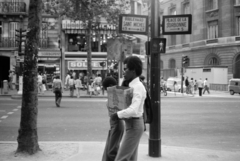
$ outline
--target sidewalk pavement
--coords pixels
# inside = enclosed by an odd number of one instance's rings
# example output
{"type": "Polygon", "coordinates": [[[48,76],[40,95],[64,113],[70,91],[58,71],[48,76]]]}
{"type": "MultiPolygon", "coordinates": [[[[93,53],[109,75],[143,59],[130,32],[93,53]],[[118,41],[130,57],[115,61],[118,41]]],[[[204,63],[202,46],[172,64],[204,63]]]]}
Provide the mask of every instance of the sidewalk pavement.
{"type": "MultiPolygon", "coordinates": [[[[1,149],[0,153],[1,157],[0,156],[0,161],[16,161],[20,160],[29,161],[86,161],[101,161],[103,153],[105,146],[105,142],[39,142],[40,147],[43,151],[39,153],[31,156],[24,155],[22,156],[14,156],[14,152],[17,147],[17,142],[0,142],[0,149],[1,149]]],[[[236,150],[237,151],[228,151],[208,149],[202,149],[185,147],[181,147],[169,146],[161,145],[161,156],[153,157],[149,155],[149,149],[148,144],[139,144],[138,157],[137,161],[198,161],[239,161],[240,156],[240,152],[236,150]]]]}
{"type": "MultiPolygon", "coordinates": [[[[162,161],[239,161],[240,153],[240,152],[235,151],[221,151],[217,150],[201,149],[191,148],[181,147],[165,146],[161,146],[161,157],[150,157],[148,153],[149,149],[148,144],[141,144],[139,145],[138,156],[138,161],[157,161],[155,160],[162,161]]],[[[79,150],[77,154],[65,160],[66,161],[100,161],[102,157],[102,154],[104,149],[105,143],[100,142],[98,143],[85,143],[81,142],[80,144],[79,142],[79,150]]]]}
{"type": "MultiPolygon", "coordinates": [[[[206,93],[201,96],[204,97],[227,97],[231,98],[238,97],[240,96],[239,94],[231,95],[230,94],[228,91],[212,91],[214,90],[210,91],[210,94],[206,93]]],[[[161,95],[161,97],[164,98],[170,98],[177,97],[175,98],[189,97],[193,97],[191,94],[182,93],[176,92],[176,95],[174,92],[168,91],[167,92],[167,96],[164,96],[162,92],[161,95]]],[[[102,90],[99,95],[94,95],[90,96],[87,92],[85,89],[85,91],[81,90],[80,93],[80,98],[107,98],[107,90],[106,92],[105,90],[103,95],[102,90]]],[[[21,95],[19,95],[17,90],[9,90],[7,94],[4,94],[2,91],[2,89],[0,89],[0,96],[8,96],[12,98],[13,99],[20,99],[21,97],[21,95]]],[[[54,92],[53,94],[52,90],[47,90],[49,91],[45,91],[44,94],[38,94],[39,97],[54,97],[54,92]]],[[[71,98],[69,92],[70,94],[69,90],[65,90],[62,95],[63,97],[67,97],[71,98]]],[[[197,92],[194,96],[194,97],[199,97],[200,97],[198,94],[198,90],[197,92]]],[[[77,98],[76,95],[76,89],[74,92],[74,97],[72,98],[77,98]]]]}

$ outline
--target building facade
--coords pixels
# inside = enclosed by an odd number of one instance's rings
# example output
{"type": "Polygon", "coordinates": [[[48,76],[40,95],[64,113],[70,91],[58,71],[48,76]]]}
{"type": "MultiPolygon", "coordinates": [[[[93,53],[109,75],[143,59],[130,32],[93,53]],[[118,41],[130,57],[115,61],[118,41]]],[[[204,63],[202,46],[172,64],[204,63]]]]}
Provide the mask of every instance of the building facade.
{"type": "MultiPolygon", "coordinates": [[[[18,56],[19,47],[19,43],[15,40],[18,40],[16,30],[26,30],[28,23],[28,16],[29,0],[0,0],[0,70],[1,68],[0,77],[1,84],[3,80],[8,80],[9,70],[14,70],[20,65],[19,61],[24,59],[18,56]]],[[[60,36],[60,28],[58,16],[48,15],[42,12],[42,23],[39,37],[40,37],[39,43],[40,50],[38,56],[38,68],[39,72],[44,72],[48,75],[48,79],[51,79],[51,75],[54,73],[60,73],[61,67],[61,53],[59,49],[58,41],[60,36]]],[[[24,40],[21,47],[22,52],[24,50],[24,40]]]]}
{"type": "Polygon", "coordinates": [[[228,66],[228,79],[233,78],[240,78],[240,8],[240,0],[168,0],[163,0],[160,4],[160,15],[171,15],[192,14],[192,34],[188,35],[163,35],[167,40],[167,46],[166,53],[161,55],[161,69],[180,69],[182,66],[182,56],[187,55],[190,60],[188,66],[195,67],[199,66],[203,67],[212,66],[228,66]]]}

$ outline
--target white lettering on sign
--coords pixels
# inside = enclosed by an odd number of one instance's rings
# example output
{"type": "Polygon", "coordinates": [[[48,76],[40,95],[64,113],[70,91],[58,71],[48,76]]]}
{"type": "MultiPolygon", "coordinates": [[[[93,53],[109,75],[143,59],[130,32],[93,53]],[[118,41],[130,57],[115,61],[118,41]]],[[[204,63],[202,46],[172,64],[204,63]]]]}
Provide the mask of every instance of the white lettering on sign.
{"type": "MultiPolygon", "coordinates": [[[[68,64],[68,68],[71,69],[84,69],[82,68],[86,69],[87,67],[87,62],[83,61],[69,61],[68,64]]],[[[92,64],[92,68],[103,68],[99,65],[101,64],[99,63],[103,61],[93,61],[92,64]]]]}
{"type": "Polygon", "coordinates": [[[146,30],[146,18],[142,17],[127,17],[123,16],[122,21],[122,31],[127,31],[131,32],[129,31],[138,32],[145,32],[146,30]]]}
{"type": "Polygon", "coordinates": [[[165,32],[175,32],[188,31],[189,29],[189,21],[188,17],[173,17],[171,18],[166,18],[165,21],[165,32]]]}

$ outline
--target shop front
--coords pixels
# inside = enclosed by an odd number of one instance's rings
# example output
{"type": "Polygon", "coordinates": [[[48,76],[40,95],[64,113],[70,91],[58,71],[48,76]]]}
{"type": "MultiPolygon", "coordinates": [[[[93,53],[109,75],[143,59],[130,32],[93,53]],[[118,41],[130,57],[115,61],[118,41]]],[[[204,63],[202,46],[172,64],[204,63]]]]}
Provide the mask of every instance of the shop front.
{"type": "Polygon", "coordinates": [[[53,76],[57,74],[57,75],[61,76],[61,52],[57,50],[54,50],[50,51],[39,51],[38,56],[38,72],[43,74],[44,73],[46,74],[47,78],[47,83],[50,84],[52,83],[52,80],[53,76]]]}
{"type": "MultiPolygon", "coordinates": [[[[74,72],[76,73],[76,77],[83,76],[87,75],[87,59],[80,59],[76,60],[77,59],[73,60],[66,60],[66,64],[67,68],[66,74],[68,72],[74,72]]],[[[101,66],[101,65],[103,61],[106,65],[106,60],[95,58],[97,59],[92,59],[92,63],[91,64],[92,68],[92,72],[93,76],[91,77],[94,77],[98,75],[99,74],[104,78],[106,73],[107,67],[105,66],[101,66]]]]}

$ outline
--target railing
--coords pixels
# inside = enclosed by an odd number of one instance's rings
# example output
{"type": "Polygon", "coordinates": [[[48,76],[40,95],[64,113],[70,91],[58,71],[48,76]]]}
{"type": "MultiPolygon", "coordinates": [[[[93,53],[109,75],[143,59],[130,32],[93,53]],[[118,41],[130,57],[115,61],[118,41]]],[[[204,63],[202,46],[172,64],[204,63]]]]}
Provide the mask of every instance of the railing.
{"type": "Polygon", "coordinates": [[[26,12],[26,4],[23,2],[0,2],[0,13],[15,13],[22,12],[26,12]]]}
{"type": "Polygon", "coordinates": [[[18,47],[18,42],[17,42],[15,37],[1,37],[0,40],[0,47],[6,47],[4,48],[14,47],[18,47]]]}
{"type": "Polygon", "coordinates": [[[210,90],[223,91],[228,91],[228,84],[210,84],[210,90]]]}
{"type": "MultiPolygon", "coordinates": [[[[16,41],[16,37],[1,37],[0,40],[0,48],[3,47],[7,48],[14,47],[18,47],[18,42],[16,41]]],[[[42,48],[48,48],[49,46],[49,39],[47,38],[41,38],[39,41],[39,47],[42,48]]]]}

